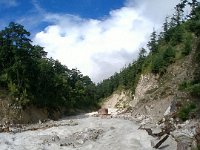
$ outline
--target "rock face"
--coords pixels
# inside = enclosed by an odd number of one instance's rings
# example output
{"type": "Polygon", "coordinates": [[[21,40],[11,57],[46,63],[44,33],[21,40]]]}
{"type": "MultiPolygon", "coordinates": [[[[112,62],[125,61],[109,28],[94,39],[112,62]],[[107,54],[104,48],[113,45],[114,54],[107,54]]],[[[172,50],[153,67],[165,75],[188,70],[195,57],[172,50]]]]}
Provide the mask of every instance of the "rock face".
{"type": "Polygon", "coordinates": [[[192,51],[192,53],[184,58],[185,59],[178,60],[174,63],[169,66],[166,71],[162,76],[158,76],[150,73],[148,74],[143,74],[141,75],[135,90],[135,94],[134,98],[130,103],[133,108],[134,112],[132,114],[133,116],[142,115],[151,116],[152,119],[157,122],[158,120],[162,119],[163,116],[166,116],[176,112],[177,108],[178,108],[176,104],[177,104],[181,101],[182,102],[190,100],[190,96],[185,92],[179,90],[179,85],[185,81],[190,81],[193,79],[195,67],[191,67],[191,66],[195,66],[193,60],[194,54],[192,51]]]}
{"type": "Polygon", "coordinates": [[[130,104],[133,108],[134,112],[133,113],[134,116],[138,116],[138,114],[143,115],[151,116],[154,120],[154,117],[157,121],[161,119],[163,115],[171,104],[173,97],[172,95],[168,95],[168,87],[161,87],[162,85],[159,80],[160,79],[159,76],[156,76],[152,74],[148,74],[144,75],[141,75],[140,80],[139,80],[136,88],[135,93],[134,99],[130,102],[130,104]]]}
{"type": "Polygon", "coordinates": [[[0,124],[4,124],[8,122],[15,124],[20,123],[35,123],[39,121],[39,120],[43,120],[48,118],[48,115],[47,110],[43,109],[40,109],[36,107],[32,106],[30,106],[25,109],[24,109],[20,106],[17,105],[13,103],[14,100],[10,97],[8,91],[5,90],[0,88],[0,124]]]}
{"type": "Polygon", "coordinates": [[[102,108],[98,110],[98,114],[101,115],[107,115],[108,113],[108,109],[106,108],[102,108]]]}
{"type": "Polygon", "coordinates": [[[129,104],[133,107],[135,107],[138,103],[141,100],[145,98],[145,94],[149,91],[153,90],[157,88],[158,88],[158,83],[157,79],[158,77],[152,74],[149,74],[145,75],[141,75],[140,79],[137,86],[135,90],[135,95],[133,101],[129,104]]]}
{"type": "MultiPolygon", "coordinates": [[[[19,124],[36,123],[40,120],[45,120],[49,118],[49,114],[47,110],[48,109],[43,109],[32,106],[27,107],[26,109],[22,109],[22,107],[17,106],[13,104],[10,104],[12,103],[8,101],[10,100],[4,99],[5,100],[0,99],[0,124],[5,124],[3,123],[9,122],[15,124],[19,124]]],[[[61,116],[60,112],[54,111],[52,111],[51,119],[56,120],[61,116]]]]}
{"type": "Polygon", "coordinates": [[[113,93],[110,97],[106,98],[104,103],[102,107],[109,108],[113,108],[122,109],[126,108],[130,106],[129,103],[132,99],[133,95],[132,97],[132,92],[131,92],[127,90],[123,90],[121,91],[117,91],[113,93]]]}

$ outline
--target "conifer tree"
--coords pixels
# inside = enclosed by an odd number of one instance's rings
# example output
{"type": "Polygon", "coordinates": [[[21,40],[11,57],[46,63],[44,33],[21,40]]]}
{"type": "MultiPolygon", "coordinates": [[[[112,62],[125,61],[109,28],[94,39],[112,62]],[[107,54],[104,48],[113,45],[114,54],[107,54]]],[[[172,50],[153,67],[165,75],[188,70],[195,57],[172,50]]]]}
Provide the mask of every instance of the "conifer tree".
{"type": "Polygon", "coordinates": [[[153,31],[150,36],[150,40],[147,44],[148,47],[151,53],[156,53],[158,49],[157,42],[157,35],[155,30],[153,28],[153,31]]]}

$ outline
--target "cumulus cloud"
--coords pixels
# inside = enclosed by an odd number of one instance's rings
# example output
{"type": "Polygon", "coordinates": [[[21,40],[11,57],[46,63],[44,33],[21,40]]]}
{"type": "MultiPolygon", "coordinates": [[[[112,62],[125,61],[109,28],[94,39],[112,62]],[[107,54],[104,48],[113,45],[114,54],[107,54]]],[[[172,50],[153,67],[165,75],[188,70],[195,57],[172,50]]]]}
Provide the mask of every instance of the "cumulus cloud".
{"type": "Polygon", "coordinates": [[[149,35],[152,31],[153,27],[159,28],[163,19],[173,8],[174,0],[163,1],[157,0],[142,0],[137,2],[129,0],[122,8],[110,12],[109,16],[101,20],[89,19],[85,19],[68,14],[64,15],[56,14],[45,14],[45,21],[53,23],[44,29],[45,30],[36,34],[33,40],[35,44],[38,44],[44,47],[51,57],[57,59],[70,68],[77,68],[85,75],[89,75],[93,81],[98,82],[118,71],[126,64],[127,64],[137,57],[138,50],[147,40],[149,35]]]}
{"type": "Polygon", "coordinates": [[[132,6],[133,8],[138,10],[139,13],[140,11],[140,15],[144,16],[154,22],[155,25],[159,24],[163,22],[165,17],[174,13],[174,7],[181,1],[179,0],[150,0],[141,0],[139,1],[127,0],[126,5],[128,6],[132,6]]]}

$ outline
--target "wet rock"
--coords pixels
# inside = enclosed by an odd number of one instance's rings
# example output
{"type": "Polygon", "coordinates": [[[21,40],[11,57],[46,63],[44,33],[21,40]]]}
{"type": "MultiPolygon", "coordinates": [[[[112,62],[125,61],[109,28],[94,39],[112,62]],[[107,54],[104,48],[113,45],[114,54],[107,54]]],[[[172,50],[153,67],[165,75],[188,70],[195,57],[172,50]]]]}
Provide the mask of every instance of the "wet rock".
{"type": "Polygon", "coordinates": [[[98,110],[98,114],[101,115],[107,115],[108,113],[108,109],[106,108],[102,108],[98,110]]]}
{"type": "Polygon", "coordinates": [[[40,119],[38,123],[41,124],[42,124],[42,121],[40,119]]]}
{"type": "Polygon", "coordinates": [[[177,150],[187,150],[191,149],[191,147],[193,140],[193,134],[188,130],[183,130],[179,131],[175,131],[173,134],[175,139],[177,143],[177,150]]]}
{"type": "Polygon", "coordinates": [[[2,132],[9,132],[10,131],[9,126],[3,126],[2,128],[2,132]]]}
{"type": "Polygon", "coordinates": [[[177,150],[190,150],[191,149],[191,145],[188,145],[188,143],[184,143],[183,141],[179,141],[178,143],[177,141],[177,150]]]}
{"type": "Polygon", "coordinates": [[[94,142],[103,131],[102,129],[86,129],[86,131],[78,132],[73,134],[73,136],[77,139],[75,140],[83,139],[84,141],[89,140],[93,140],[94,142]]]}
{"type": "Polygon", "coordinates": [[[116,128],[112,126],[111,125],[110,129],[113,130],[116,128]]]}
{"type": "Polygon", "coordinates": [[[61,139],[59,139],[61,138],[57,135],[50,136],[46,135],[42,137],[43,143],[44,144],[48,144],[48,145],[52,143],[59,143],[61,139]]]}
{"type": "Polygon", "coordinates": [[[69,146],[73,145],[73,143],[61,143],[60,146],[69,146]]]}
{"type": "Polygon", "coordinates": [[[56,135],[52,137],[52,141],[55,142],[61,141],[60,140],[59,136],[56,135]]]}
{"type": "Polygon", "coordinates": [[[84,145],[84,140],[83,139],[79,139],[78,141],[77,139],[77,143],[82,145],[83,143],[84,145]]]}
{"type": "Polygon", "coordinates": [[[70,146],[77,147],[84,144],[86,142],[90,140],[91,141],[96,141],[98,139],[99,135],[100,135],[104,132],[103,131],[102,129],[90,129],[86,128],[84,131],[78,132],[77,132],[73,134],[68,137],[67,137],[63,140],[61,140],[60,145],[61,146],[70,146]]]}
{"type": "Polygon", "coordinates": [[[68,126],[74,126],[78,125],[78,122],[76,122],[72,120],[70,120],[68,126]]]}
{"type": "Polygon", "coordinates": [[[195,139],[192,141],[191,150],[198,150],[198,144],[196,140],[195,139]]]}

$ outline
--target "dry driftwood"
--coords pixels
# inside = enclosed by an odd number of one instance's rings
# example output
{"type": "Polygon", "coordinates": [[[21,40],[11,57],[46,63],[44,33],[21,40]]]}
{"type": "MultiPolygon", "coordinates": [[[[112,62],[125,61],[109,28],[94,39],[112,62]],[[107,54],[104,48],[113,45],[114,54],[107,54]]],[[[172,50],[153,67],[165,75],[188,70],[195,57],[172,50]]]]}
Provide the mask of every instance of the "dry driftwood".
{"type": "Polygon", "coordinates": [[[140,128],[138,129],[147,130],[145,131],[149,134],[147,135],[151,135],[151,136],[160,138],[164,135],[166,134],[170,134],[170,128],[166,128],[168,127],[164,128],[163,128],[161,132],[157,133],[153,133],[152,129],[148,128],[140,128]]]}
{"type": "Polygon", "coordinates": [[[146,130],[149,136],[150,135],[154,137],[158,137],[160,139],[163,135],[167,135],[159,141],[153,148],[157,148],[156,149],[160,147],[160,145],[166,141],[169,136],[171,130],[169,126],[168,127],[166,126],[167,127],[163,128],[161,132],[157,133],[153,133],[152,129],[148,128],[138,128],[141,129],[146,130]]]}
{"type": "Polygon", "coordinates": [[[159,141],[153,148],[157,148],[155,149],[159,148],[162,143],[166,141],[169,136],[168,133],[164,138],[159,141]]]}

